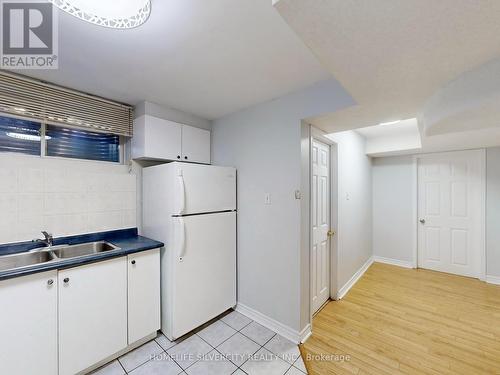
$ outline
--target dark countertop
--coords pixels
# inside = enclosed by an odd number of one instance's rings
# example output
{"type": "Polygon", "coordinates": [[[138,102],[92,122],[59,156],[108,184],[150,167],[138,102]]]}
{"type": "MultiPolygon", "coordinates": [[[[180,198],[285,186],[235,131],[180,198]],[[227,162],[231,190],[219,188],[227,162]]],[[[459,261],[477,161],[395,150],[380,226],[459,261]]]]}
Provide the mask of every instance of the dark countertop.
{"type": "MultiPolygon", "coordinates": [[[[72,245],[90,242],[102,241],[106,241],[120,248],[119,250],[113,250],[95,254],[80,257],[61,259],[56,260],[11,270],[0,271],[0,280],[32,274],[57,269],[64,269],[91,263],[144,251],[164,247],[163,243],[144,237],[138,235],[137,227],[132,229],[128,229],[104,232],[57,238],[54,239],[54,246],[66,244],[72,245]]],[[[44,247],[43,244],[30,241],[18,243],[0,245],[0,256],[21,253],[44,247]]]]}

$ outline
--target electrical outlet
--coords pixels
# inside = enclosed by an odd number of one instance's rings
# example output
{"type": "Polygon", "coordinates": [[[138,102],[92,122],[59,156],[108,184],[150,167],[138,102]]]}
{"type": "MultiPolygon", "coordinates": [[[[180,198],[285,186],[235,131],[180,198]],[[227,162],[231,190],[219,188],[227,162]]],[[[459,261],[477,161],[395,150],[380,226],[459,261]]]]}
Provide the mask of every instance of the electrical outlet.
{"type": "Polygon", "coordinates": [[[271,195],[270,193],[266,193],[265,195],[264,204],[269,205],[271,204],[271,195]]]}

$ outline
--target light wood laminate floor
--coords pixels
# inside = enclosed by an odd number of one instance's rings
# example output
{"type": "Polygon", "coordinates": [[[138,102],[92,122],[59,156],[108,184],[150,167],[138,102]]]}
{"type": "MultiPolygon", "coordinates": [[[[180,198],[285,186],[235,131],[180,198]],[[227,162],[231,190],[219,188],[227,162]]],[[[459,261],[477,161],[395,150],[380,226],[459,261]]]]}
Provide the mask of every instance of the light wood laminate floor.
{"type": "Polygon", "coordinates": [[[469,278],[420,269],[416,270],[374,263],[342,300],[329,302],[313,320],[313,335],[301,348],[309,373],[314,374],[432,374],[438,375],[455,374],[473,375],[488,374],[500,374],[500,287],[469,278]],[[349,360],[342,361],[337,358],[324,357],[331,354],[350,355],[349,360]]]}

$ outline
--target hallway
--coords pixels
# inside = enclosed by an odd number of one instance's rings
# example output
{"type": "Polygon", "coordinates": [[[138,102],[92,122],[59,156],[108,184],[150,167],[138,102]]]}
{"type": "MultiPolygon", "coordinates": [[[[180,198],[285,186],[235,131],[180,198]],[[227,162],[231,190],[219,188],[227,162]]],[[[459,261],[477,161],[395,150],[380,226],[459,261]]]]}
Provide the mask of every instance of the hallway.
{"type": "Polygon", "coordinates": [[[407,269],[375,262],[342,300],[330,302],[313,320],[313,335],[302,347],[304,358],[311,374],[421,374],[445,375],[460,374],[500,374],[500,286],[490,285],[474,279],[420,269],[407,269]]]}

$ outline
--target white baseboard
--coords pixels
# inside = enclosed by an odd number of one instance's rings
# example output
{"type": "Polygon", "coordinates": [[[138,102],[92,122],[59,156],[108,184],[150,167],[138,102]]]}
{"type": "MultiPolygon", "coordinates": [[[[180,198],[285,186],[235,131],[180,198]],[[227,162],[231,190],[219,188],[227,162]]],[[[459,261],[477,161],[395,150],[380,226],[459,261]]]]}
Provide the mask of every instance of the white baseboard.
{"type": "Polygon", "coordinates": [[[388,258],[377,256],[373,256],[373,261],[376,262],[392,265],[407,268],[414,268],[412,262],[408,261],[404,261],[396,259],[388,258]]]}
{"type": "Polygon", "coordinates": [[[311,324],[309,324],[300,332],[299,337],[300,335],[300,343],[305,343],[310,336],[312,335],[312,331],[311,324]]]}
{"type": "Polygon", "coordinates": [[[310,325],[306,326],[306,328],[301,332],[295,330],[243,304],[238,303],[235,310],[248,317],[265,327],[275,332],[293,342],[297,344],[301,343],[303,339],[307,339],[310,335],[311,329],[310,325]]]}
{"type": "Polygon", "coordinates": [[[488,276],[487,274],[486,278],[486,282],[491,284],[500,285],[500,277],[496,276],[488,276]]]}
{"type": "Polygon", "coordinates": [[[373,261],[373,256],[366,261],[366,262],[351,278],[343,287],[341,287],[337,294],[336,299],[338,300],[343,298],[347,293],[363,275],[370,266],[372,265],[373,261]]]}

